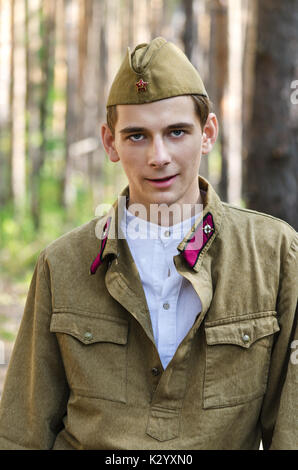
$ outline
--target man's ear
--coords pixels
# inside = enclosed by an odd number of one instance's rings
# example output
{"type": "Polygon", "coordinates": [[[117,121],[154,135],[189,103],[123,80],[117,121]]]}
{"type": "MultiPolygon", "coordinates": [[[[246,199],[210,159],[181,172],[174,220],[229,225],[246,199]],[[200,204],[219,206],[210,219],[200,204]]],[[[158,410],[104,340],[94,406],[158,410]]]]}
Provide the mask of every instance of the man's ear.
{"type": "Polygon", "coordinates": [[[104,123],[101,128],[101,136],[103,145],[107,154],[108,154],[109,158],[112,162],[117,162],[120,160],[117,151],[115,147],[115,139],[109,127],[106,123],[104,123]]]}
{"type": "Polygon", "coordinates": [[[202,154],[204,155],[210,153],[216,141],[218,134],[218,121],[216,115],[213,113],[209,113],[206,123],[203,129],[202,146],[202,154]]]}

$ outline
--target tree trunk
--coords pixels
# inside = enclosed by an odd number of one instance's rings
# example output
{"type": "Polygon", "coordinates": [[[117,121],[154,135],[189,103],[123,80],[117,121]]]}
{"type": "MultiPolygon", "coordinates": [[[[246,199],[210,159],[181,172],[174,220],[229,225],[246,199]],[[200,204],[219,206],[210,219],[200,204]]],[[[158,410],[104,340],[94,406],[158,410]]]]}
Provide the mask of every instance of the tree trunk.
{"type": "Polygon", "coordinates": [[[214,112],[216,113],[219,123],[219,138],[221,158],[221,163],[220,180],[218,181],[217,188],[221,198],[226,201],[228,188],[228,169],[226,145],[227,135],[227,130],[224,125],[225,119],[225,106],[227,90],[228,70],[228,32],[227,9],[227,4],[226,0],[214,0],[209,3],[210,17],[211,17],[210,36],[210,51],[209,55],[210,67],[210,72],[208,92],[211,100],[214,106],[214,112]]]}
{"type": "Polygon", "coordinates": [[[255,68],[255,83],[253,101],[251,126],[249,135],[250,139],[247,161],[245,192],[248,207],[274,215],[288,222],[297,229],[298,225],[298,125],[298,106],[292,98],[293,94],[291,83],[297,77],[298,57],[298,0],[285,0],[281,2],[274,0],[262,0],[258,5],[258,18],[257,41],[255,68]]]}
{"type": "Polygon", "coordinates": [[[62,186],[62,203],[64,207],[69,207],[73,201],[74,197],[73,189],[71,185],[72,165],[70,151],[70,146],[77,140],[79,108],[78,103],[78,38],[77,34],[78,14],[78,5],[77,0],[66,0],[65,9],[66,46],[67,56],[67,90],[66,121],[66,147],[65,162],[62,186]]]}
{"type": "Polygon", "coordinates": [[[26,0],[26,48],[27,78],[27,89],[26,106],[28,113],[27,126],[27,147],[26,152],[28,156],[30,172],[30,186],[29,190],[31,199],[30,203],[31,209],[31,215],[35,229],[38,229],[40,220],[39,175],[38,167],[41,159],[41,141],[42,139],[40,127],[41,87],[42,86],[40,72],[41,65],[38,52],[41,48],[40,31],[40,19],[41,7],[40,0],[26,0]]]}
{"type": "Polygon", "coordinates": [[[228,73],[228,87],[227,106],[225,110],[224,125],[227,137],[226,146],[226,152],[228,161],[227,170],[228,177],[227,180],[227,201],[237,205],[241,203],[242,191],[242,83],[243,79],[242,72],[243,48],[244,31],[243,22],[243,0],[228,0],[228,46],[229,50],[228,73]]]}
{"type": "Polygon", "coordinates": [[[43,26],[44,30],[43,39],[43,54],[41,67],[43,71],[41,97],[41,106],[40,110],[41,122],[40,124],[42,140],[41,149],[41,158],[38,170],[40,171],[44,163],[46,156],[47,130],[47,126],[46,122],[49,115],[53,115],[49,98],[49,93],[53,85],[54,75],[55,40],[55,18],[56,0],[43,0],[42,4],[43,8],[43,26]]]}
{"type": "Polygon", "coordinates": [[[247,25],[246,30],[244,51],[243,70],[243,132],[242,136],[243,144],[243,186],[245,186],[247,166],[246,168],[248,149],[250,142],[248,130],[251,122],[252,110],[254,91],[254,81],[256,50],[257,17],[257,4],[258,0],[249,0],[249,6],[247,10],[247,25]]]}
{"type": "Polygon", "coordinates": [[[10,27],[11,23],[11,11],[10,0],[1,0],[0,5],[0,17],[1,21],[0,28],[0,85],[1,95],[0,118],[0,207],[5,205],[12,198],[11,177],[10,147],[11,145],[11,126],[10,122],[11,118],[10,93],[11,79],[11,71],[12,53],[11,36],[12,28],[10,27]]]}
{"type": "Polygon", "coordinates": [[[25,146],[25,111],[26,89],[26,66],[25,43],[25,3],[21,0],[12,0],[12,26],[13,30],[12,41],[12,47],[14,48],[13,59],[13,76],[11,100],[12,110],[12,150],[11,154],[12,168],[12,189],[14,205],[17,214],[20,214],[24,207],[25,203],[26,169],[25,146]]]}
{"type": "Polygon", "coordinates": [[[185,16],[185,20],[184,29],[182,34],[182,38],[184,46],[184,52],[191,62],[192,60],[193,47],[197,45],[197,38],[195,24],[195,19],[193,13],[193,0],[182,0],[182,4],[185,16]]]}
{"type": "Polygon", "coordinates": [[[160,31],[161,31],[162,27],[163,11],[163,0],[150,0],[148,3],[150,7],[150,17],[149,26],[151,35],[151,39],[154,39],[156,37],[161,35],[160,31]]]}
{"type": "MultiPolygon", "coordinates": [[[[52,131],[55,138],[58,139],[64,140],[65,135],[66,105],[64,97],[66,94],[67,74],[66,55],[65,32],[65,4],[64,0],[56,0],[55,36],[54,79],[53,87],[57,94],[53,108],[53,122],[52,131]]],[[[61,158],[64,162],[64,156],[61,155],[61,158]]]]}
{"type": "Polygon", "coordinates": [[[78,24],[79,28],[78,37],[78,90],[80,101],[80,109],[84,104],[83,96],[84,94],[84,72],[86,69],[86,64],[88,52],[88,30],[90,25],[92,14],[92,1],[88,0],[79,0],[79,7],[78,24]]]}
{"type": "Polygon", "coordinates": [[[89,186],[93,196],[93,200],[98,202],[103,197],[102,164],[102,155],[101,146],[99,149],[99,133],[100,135],[99,122],[104,116],[105,105],[104,101],[106,82],[106,48],[104,31],[106,15],[106,7],[104,3],[93,0],[88,9],[86,21],[88,25],[86,63],[84,79],[84,136],[85,142],[90,142],[89,147],[82,158],[85,160],[85,166],[89,179],[89,186]]]}

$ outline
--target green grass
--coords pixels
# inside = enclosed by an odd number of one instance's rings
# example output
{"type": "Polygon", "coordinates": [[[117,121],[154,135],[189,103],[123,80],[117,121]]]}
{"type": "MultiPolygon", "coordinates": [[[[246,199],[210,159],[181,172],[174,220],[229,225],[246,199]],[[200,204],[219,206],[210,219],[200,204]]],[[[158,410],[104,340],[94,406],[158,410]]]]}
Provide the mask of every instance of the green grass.
{"type": "Polygon", "coordinates": [[[93,217],[92,210],[93,205],[92,201],[92,197],[89,191],[84,189],[82,184],[75,188],[75,192],[76,196],[73,204],[67,212],[61,205],[59,195],[60,191],[59,182],[50,176],[46,175],[43,179],[40,189],[41,199],[41,217],[39,230],[35,230],[30,211],[28,200],[21,212],[16,213],[12,205],[8,205],[0,209],[0,275],[4,277],[13,279],[16,282],[23,282],[27,283],[31,278],[33,269],[40,251],[46,246],[64,233],[84,223],[93,217]]]}

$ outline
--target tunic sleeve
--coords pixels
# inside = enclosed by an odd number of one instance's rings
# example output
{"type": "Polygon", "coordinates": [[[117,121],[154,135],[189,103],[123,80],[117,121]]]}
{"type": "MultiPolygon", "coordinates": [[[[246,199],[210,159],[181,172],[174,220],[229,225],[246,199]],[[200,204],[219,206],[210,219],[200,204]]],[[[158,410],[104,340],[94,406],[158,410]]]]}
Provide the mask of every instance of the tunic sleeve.
{"type": "Polygon", "coordinates": [[[22,320],[15,343],[7,372],[0,408],[0,449],[52,449],[57,433],[63,428],[63,417],[66,413],[67,403],[69,392],[59,348],[55,334],[50,333],[50,325],[52,310],[52,298],[49,267],[45,259],[45,250],[39,257],[31,283],[22,320]]]}
{"type": "Polygon", "coordinates": [[[281,267],[280,280],[280,287],[277,300],[277,314],[280,327],[280,331],[274,347],[271,359],[270,370],[267,391],[262,408],[261,421],[263,433],[263,448],[274,450],[293,450],[298,448],[298,401],[297,397],[298,379],[298,351],[297,308],[298,274],[298,235],[296,235],[281,267]]]}

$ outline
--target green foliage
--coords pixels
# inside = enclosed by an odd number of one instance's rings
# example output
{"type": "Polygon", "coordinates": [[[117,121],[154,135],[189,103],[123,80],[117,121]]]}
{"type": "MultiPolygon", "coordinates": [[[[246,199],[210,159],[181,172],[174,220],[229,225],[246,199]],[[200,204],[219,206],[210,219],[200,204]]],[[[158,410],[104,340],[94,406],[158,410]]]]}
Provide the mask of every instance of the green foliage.
{"type": "Polygon", "coordinates": [[[15,340],[16,334],[13,333],[9,331],[0,329],[0,339],[6,341],[13,342],[15,340]]]}
{"type": "Polygon", "coordinates": [[[40,187],[41,195],[41,221],[39,230],[36,233],[33,223],[30,211],[29,201],[27,201],[22,213],[16,213],[12,205],[8,205],[1,209],[0,214],[0,275],[11,279],[15,282],[26,283],[30,281],[37,258],[41,250],[58,237],[77,226],[82,224],[89,220],[95,215],[91,213],[93,205],[90,191],[83,186],[82,182],[76,181],[77,186],[74,189],[75,198],[73,203],[69,210],[65,210],[60,202],[60,181],[56,178],[54,174],[47,174],[46,170],[43,175],[40,187]]]}

